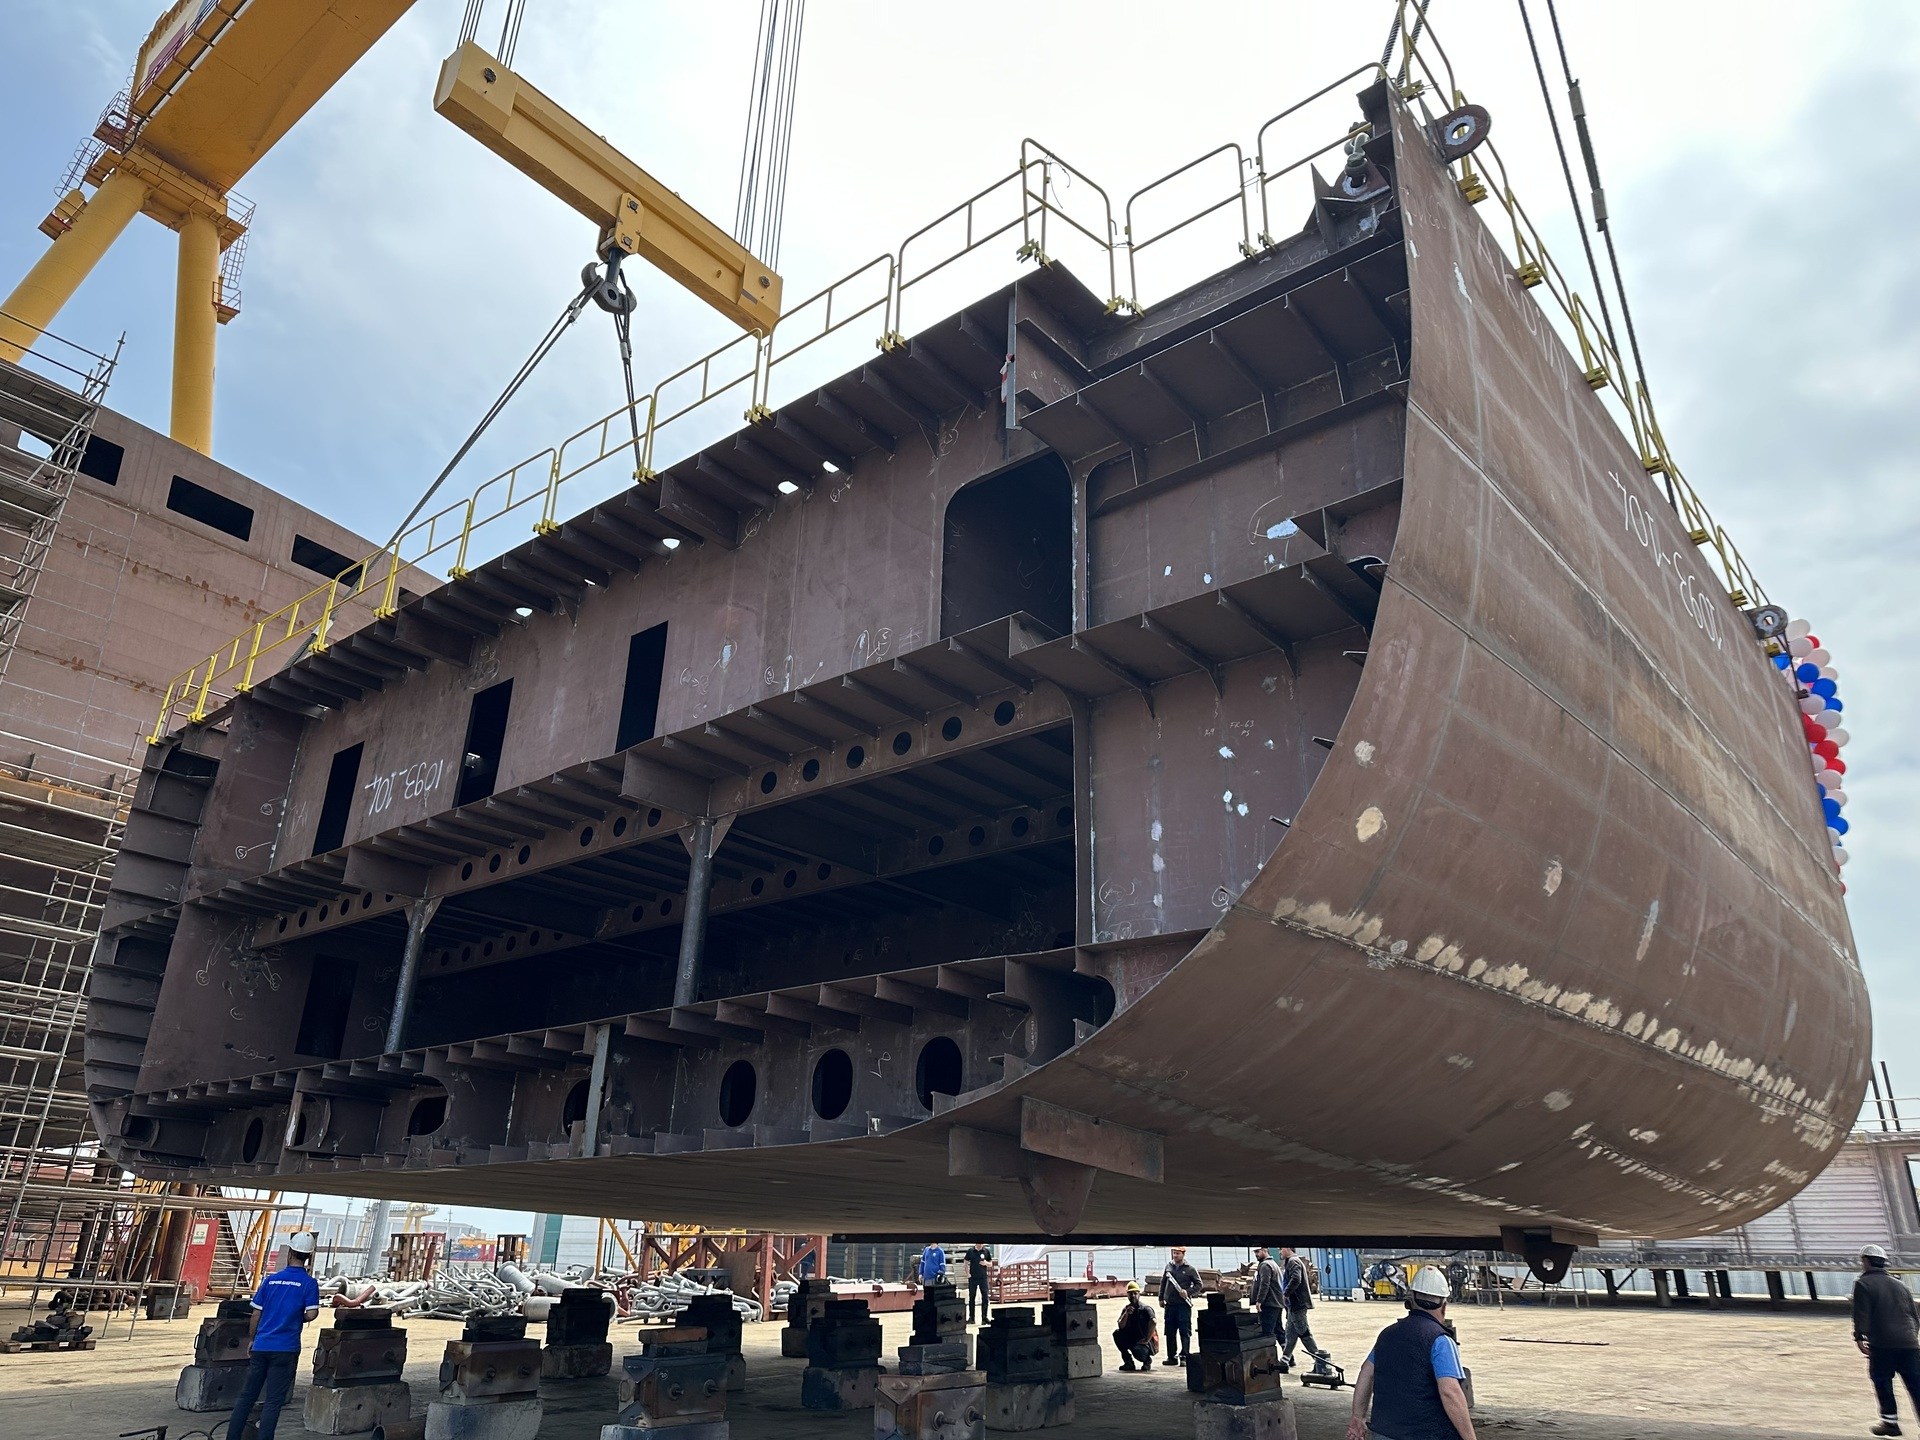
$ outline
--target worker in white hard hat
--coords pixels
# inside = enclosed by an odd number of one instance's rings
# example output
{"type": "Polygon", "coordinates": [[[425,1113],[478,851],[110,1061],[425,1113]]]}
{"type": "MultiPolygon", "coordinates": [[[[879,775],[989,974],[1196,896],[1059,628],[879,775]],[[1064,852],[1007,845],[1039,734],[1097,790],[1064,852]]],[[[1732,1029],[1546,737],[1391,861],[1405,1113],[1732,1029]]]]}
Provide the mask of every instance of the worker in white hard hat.
{"type": "Polygon", "coordinates": [[[1408,1315],[1380,1333],[1355,1382],[1352,1410],[1346,1434],[1352,1440],[1476,1440],[1462,1381],[1465,1375],[1456,1345],[1444,1324],[1450,1287],[1443,1270],[1429,1265],[1417,1272],[1408,1289],[1408,1315]]]}
{"type": "Polygon", "coordinates": [[[1853,1335],[1857,1346],[1869,1361],[1869,1373],[1879,1406],[1879,1420],[1870,1431],[1875,1436],[1902,1436],[1894,1387],[1895,1376],[1903,1380],[1916,1412],[1920,1416],[1920,1309],[1910,1288],[1888,1272],[1886,1251],[1879,1245],[1866,1245],[1861,1254],[1863,1270],[1855,1283],[1852,1298],[1853,1335]]]}
{"type": "Polygon", "coordinates": [[[262,1405],[255,1440],[275,1440],[278,1420],[294,1381],[301,1352],[301,1333],[304,1325],[319,1316],[319,1289],[311,1272],[317,1246],[313,1232],[297,1232],[287,1241],[285,1266],[264,1279],[252,1299],[255,1322],[247,1374],[228,1425],[231,1434],[239,1436],[257,1399],[262,1405]]]}

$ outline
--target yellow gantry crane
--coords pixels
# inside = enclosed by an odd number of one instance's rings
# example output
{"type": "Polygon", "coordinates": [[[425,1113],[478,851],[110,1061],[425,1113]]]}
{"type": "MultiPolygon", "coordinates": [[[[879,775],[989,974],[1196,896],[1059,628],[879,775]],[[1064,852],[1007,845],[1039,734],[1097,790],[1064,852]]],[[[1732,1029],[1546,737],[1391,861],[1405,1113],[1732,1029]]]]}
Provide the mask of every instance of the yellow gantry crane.
{"type": "MultiPolygon", "coordinates": [[[[74,187],[41,225],[54,242],[0,306],[0,359],[19,361],[134,217],[146,213],[179,234],[170,434],[201,453],[211,453],[216,330],[238,307],[222,280],[221,255],[244,236],[245,224],[229,201],[233,187],[413,4],[413,0],[181,0],[161,17],[141,48],[127,96],[110,108],[95,136],[103,146],[79,177],[94,193],[74,187]]],[[[748,330],[768,334],[780,315],[780,280],[741,245],[557,105],[473,43],[463,43],[444,65],[435,108],[598,225],[603,260],[638,254],[748,330]]]]}

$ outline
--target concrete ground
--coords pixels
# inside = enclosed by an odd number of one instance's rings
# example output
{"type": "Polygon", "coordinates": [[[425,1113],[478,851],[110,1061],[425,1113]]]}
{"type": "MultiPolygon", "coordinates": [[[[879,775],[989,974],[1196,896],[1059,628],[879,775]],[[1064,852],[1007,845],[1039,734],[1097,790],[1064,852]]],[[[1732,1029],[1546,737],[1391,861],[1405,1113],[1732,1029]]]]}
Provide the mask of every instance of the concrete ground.
{"type": "MultiPolygon", "coordinates": [[[[1478,1430],[1499,1440],[1514,1434],[1562,1440],[1764,1440],[1864,1434],[1875,1413],[1862,1359],[1854,1348],[1842,1307],[1800,1305],[1776,1314],[1756,1302],[1723,1310],[1627,1308],[1458,1308],[1464,1358],[1475,1374],[1478,1430]]],[[[104,1440],[164,1424],[171,1440],[182,1440],[224,1417],[185,1415],[171,1403],[178,1369],[190,1360],[193,1322],[140,1322],[129,1340],[125,1320],[110,1326],[95,1352],[0,1355],[0,1436],[39,1440],[104,1440]]],[[[749,1389],[730,1398],[735,1440],[846,1440],[870,1434],[868,1414],[816,1415],[798,1407],[800,1361],[780,1359],[777,1323],[746,1327],[749,1389]]],[[[1059,1434],[1084,1440],[1186,1440],[1194,1431],[1181,1369],[1156,1367],[1150,1374],[1116,1374],[1110,1352],[1105,1376],[1076,1384],[1076,1423],[1059,1434]]],[[[608,1377],[547,1386],[542,1440],[593,1440],[617,1410],[614,1380],[608,1377]]],[[[1324,1302],[1313,1312],[1317,1338],[1355,1374],[1373,1335],[1399,1313],[1383,1303],[1324,1302]]],[[[443,1342],[460,1332],[453,1322],[415,1321],[408,1326],[416,1414],[425,1410],[443,1342]]],[[[1291,1385],[1302,1440],[1339,1440],[1351,1397],[1291,1385]]],[[[888,1360],[910,1327],[905,1314],[884,1316],[888,1360]]],[[[301,1438],[297,1389],[280,1440],[301,1438]]],[[[616,1355],[638,1350],[631,1326],[616,1327],[616,1355]]],[[[1120,1301],[1100,1305],[1108,1330],[1120,1301]]],[[[5,1334],[19,1321],[0,1309],[5,1334]]]]}

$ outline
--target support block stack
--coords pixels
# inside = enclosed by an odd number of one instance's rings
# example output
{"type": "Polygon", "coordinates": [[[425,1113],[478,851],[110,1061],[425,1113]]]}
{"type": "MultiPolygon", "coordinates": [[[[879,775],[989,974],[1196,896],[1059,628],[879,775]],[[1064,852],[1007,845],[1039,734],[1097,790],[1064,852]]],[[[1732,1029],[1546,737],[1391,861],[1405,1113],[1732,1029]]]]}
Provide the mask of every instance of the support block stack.
{"type": "Polygon", "coordinates": [[[230,1411],[244,1382],[249,1357],[252,1316],[250,1301],[243,1299],[221,1301],[214,1314],[203,1319],[195,1337],[193,1363],[182,1369],[176,1387],[176,1404],[181,1410],[198,1413],[230,1411]]]}
{"type": "Polygon", "coordinates": [[[1104,1372],[1096,1306],[1088,1299],[1085,1287],[1054,1286],[1052,1302],[1043,1308],[1041,1317],[1065,1359],[1066,1377],[1069,1381],[1100,1376],[1104,1372]]]}
{"type": "Polygon", "coordinates": [[[744,1391],[746,1371],[742,1348],[743,1319],[730,1293],[696,1296],[680,1314],[676,1323],[683,1326],[696,1326],[707,1331],[709,1353],[726,1356],[726,1388],[730,1392],[744,1391]]]}
{"type": "Polygon", "coordinates": [[[824,1278],[802,1280],[788,1303],[788,1321],[781,1333],[781,1353],[784,1358],[807,1358],[807,1331],[812,1321],[824,1314],[825,1304],[833,1298],[831,1281],[824,1278]]]}
{"type": "Polygon", "coordinates": [[[872,1409],[876,1400],[882,1339],[880,1321],[870,1316],[866,1300],[852,1299],[827,1300],[822,1314],[810,1323],[807,1333],[808,1366],[802,1376],[801,1402],[804,1408],[815,1410],[872,1409]]]}
{"type": "Polygon", "coordinates": [[[621,1408],[616,1423],[602,1427],[600,1440],[728,1440],[730,1428],[725,1416],[727,1356],[710,1351],[711,1337],[703,1327],[683,1325],[642,1335],[642,1353],[623,1357],[619,1385],[621,1408]]]}
{"type": "Polygon", "coordinates": [[[538,1392],[541,1358],[538,1342],[525,1334],[527,1321],[521,1316],[470,1317],[460,1340],[449,1341],[439,1370],[439,1396],[428,1405],[424,1440],[535,1440],[543,1412],[538,1392]]]}
{"type": "Polygon", "coordinates": [[[613,1309],[611,1292],[589,1287],[567,1287],[546,1316],[546,1342],[541,1351],[541,1379],[573,1379],[607,1375],[612,1369],[612,1346],[607,1337],[613,1309]]]}
{"type": "Polygon", "coordinates": [[[1199,1397],[1194,1404],[1196,1440],[1297,1440],[1293,1405],[1281,1388],[1282,1373],[1275,1339],[1261,1335],[1259,1315],[1217,1292],[1209,1295],[1198,1316],[1198,1349],[1187,1360],[1187,1387],[1199,1397]]]}
{"type": "Polygon", "coordinates": [[[314,1357],[313,1383],[306,1393],[303,1418],[306,1430],[323,1435],[360,1434],[410,1418],[411,1390],[402,1378],[407,1354],[407,1333],[392,1321],[392,1311],[380,1307],[336,1311],[332,1325],[320,1331],[314,1357]]]}
{"type": "Polygon", "coordinates": [[[1073,1391],[1065,1373],[1066,1360],[1047,1325],[1038,1322],[1033,1307],[1003,1307],[993,1311],[990,1323],[979,1331],[976,1344],[980,1368],[985,1371],[985,1429],[1016,1432],[1070,1424],[1074,1420],[1073,1391]]]}
{"type": "Polygon", "coordinates": [[[875,1404],[875,1440],[985,1440],[985,1374],[968,1368],[964,1310],[952,1285],[934,1285],[913,1307],[913,1331],[906,1345],[899,1347],[899,1374],[879,1377],[875,1404]]]}

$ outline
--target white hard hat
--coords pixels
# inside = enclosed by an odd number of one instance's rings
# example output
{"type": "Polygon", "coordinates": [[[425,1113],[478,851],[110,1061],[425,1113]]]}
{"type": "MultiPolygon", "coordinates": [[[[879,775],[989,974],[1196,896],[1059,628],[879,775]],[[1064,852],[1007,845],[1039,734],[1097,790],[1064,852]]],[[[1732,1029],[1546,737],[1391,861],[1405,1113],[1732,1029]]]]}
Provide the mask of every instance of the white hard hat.
{"type": "Polygon", "coordinates": [[[1428,1266],[1421,1269],[1414,1277],[1409,1287],[1411,1294],[1431,1299],[1447,1299],[1451,1292],[1450,1284],[1441,1268],[1428,1266]]]}
{"type": "Polygon", "coordinates": [[[1886,1260],[1887,1254],[1884,1248],[1877,1244],[1869,1244],[1862,1249],[1861,1256],[1862,1260],[1886,1260]]]}
{"type": "Polygon", "coordinates": [[[289,1251],[295,1254],[309,1256],[315,1254],[317,1247],[317,1238],[313,1232],[297,1232],[287,1242],[289,1251]]]}

